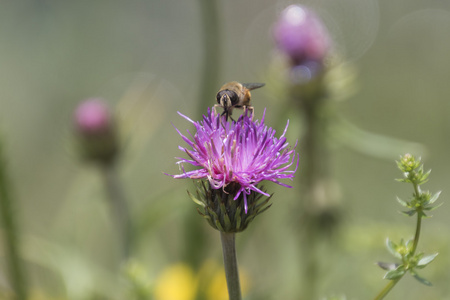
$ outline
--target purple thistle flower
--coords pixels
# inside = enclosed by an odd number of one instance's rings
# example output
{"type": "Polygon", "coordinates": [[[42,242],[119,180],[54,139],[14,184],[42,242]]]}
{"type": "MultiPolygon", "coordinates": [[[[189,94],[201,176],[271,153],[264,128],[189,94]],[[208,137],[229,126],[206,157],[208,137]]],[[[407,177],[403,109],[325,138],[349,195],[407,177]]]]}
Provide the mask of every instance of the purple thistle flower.
{"type": "Polygon", "coordinates": [[[86,100],[79,104],[74,113],[74,119],[76,128],[81,134],[88,135],[96,135],[103,134],[105,131],[110,130],[112,121],[112,116],[108,106],[106,104],[102,99],[95,98],[91,98],[86,100]]]}
{"type": "Polygon", "coordinates": [[[330,36],[326,27],[314,12],[304,6],[296,5],[290,5],[282,12],[280,17],[274,28],[274,37],[279,49],[292,61],[293,65],[303,65],[313,62],[321,64],[328,53],[332,45],[330,36]]]}
{"type": "Polygon", "coordinates": [[[207,179],[212,189],[222,189],[225,193],[234,195],[234,201],[243,195],[245,213],[248,209],[247,197],[253,192],[267,196],[271,196],[258,187],[259,183],[266,180],[274,182],[285,187],[292,187],[279,181],[279,179],[287,178],[292,179],[298,167],[298,153],[295,170],[288,170],[294,163],[296,155],[294,149],[289,147],[285,135],[289,122],[280,138],[275,137],[275,130],[265,125],[264,121],[265,111],[261,121],[254,121],[247,115],[242,116],[236,121],[228,121],[214,110],[208,109],[208,114],[203,116],[203,121],[195,122],[180,113],[179,114],[195,126],[197,132],[194,136],[188,131],[190,138],[184,135],[176,129],[188,146],[187,148],[179,146],[180,150],[187,153],[191,159],[178,158],[183,173],[178,175],[170,175],[176,178],[207,179]],[[184,171],[184,162],[200,168],[192,171],[184,171]]]}

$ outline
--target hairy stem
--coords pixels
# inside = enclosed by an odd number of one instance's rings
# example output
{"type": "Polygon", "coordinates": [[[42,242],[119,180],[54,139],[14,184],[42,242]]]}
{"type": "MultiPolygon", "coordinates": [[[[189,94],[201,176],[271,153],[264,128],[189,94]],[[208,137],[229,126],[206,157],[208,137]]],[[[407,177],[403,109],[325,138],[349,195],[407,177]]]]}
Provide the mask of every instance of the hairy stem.
{"type": "Polygon", "coordinates": [[[220,231],[222,246],[225,272],[228,290],[230,300],[242,300],[241,293],[240,282],[239,277],[235,244],[235,233],[227,233],[220,231]]]}
{"type": "Polygon", "coordinates": [[[379,300],[384,299],[384,298],[392,289],[403,276],[394,280],[390,280],[383,290],[373,299],[375,300],[379,300]]]}
{"type": "Polygon", "coordinates": [[[130,256],[133,240],[132,236],[133,234],[132,222],[128,205],[119,179],[115,168],[115,164],[112,162],[102,166],[102,173],[106,192],[108,197],[112,218],[120,237],[121,251],[122,259],[125,260],[130,256]]]}
{"type": "MultiPolygon", "coordinates": [[[[420,235],[421,225],[422,218],[423,216],[421,212],[422,211],[417,211],[417,219],[416,230],[414,238],[413,247],[411,253],[411,255],[414,255],[415,251],[416,251],[420,235]]],[[[418,200],[421,195],[420,185],[415,182],[413,182],[413,184],[415,196],[418,200]]]]}
{"type": "MultiPolygon", "coordinates": [[[[218,85],[220,70],[221,45],[220,28],[220,19],[217,0],[199,0],[202,35],[202,67],[200,76],[200,80],[197,111],[198,119],[202,119],[202,113],[205,112],[207,107],[212,107],[215,103],[215,94],[218,89],[218,85]]],[[[204,251],[205,237],[203,224],[195,212],[186,216],[184,228],[185,243],[184,260],[197,269],[201,263],[204,251]]]]}
{"type": "Polygon", "coordinates": [[[199,0],[202,26],[203,32],[203,61],[200,85],[199,110],[198,108],[199,117],[201,117],[201,112],[205,111],[206,107],[212,106],[215,102],[215,93],[219,87],[217,87],[220,71],[221,41],[218,5],[216,0],[199,0]]]}
{"type": "Polygon", "coordinates": [[[0,142],[0,214],[1,226],[4,231],[4,241],[6,262],[8,266],[10,275],[10,283],[16,295],[16,300],[23,300],[27,299],[27,290],[23,267],[20,259],[19,248],[19,234],[16,223],[15,217],[17,213],[14,209],[14,201],[10,191],[10,185],[8,181],[5,162],[2,149],[3,146],[0,142]]]}
{"type": "Polygon", "coordinates": [[[303,205],[302,210],[304,214],[301,220],[303,228],[307,228],[304,233],[302,240],[303,256],[303,278],[302,299],[313,299],[317,298],[317,287],[319,271],[321,264],[317,254],[317,249],[320,242],[324,241],[322,233],[329,230],[327,222],[323,222],[323,216],[330,207],[323,205],[324,201],[328,201],[330,199],[319,199],[317,190],[322,189],[321,184],[328,179],[328,163],[329,153],[324,140],[325,128],[326,124],[319,118],[319,110],[322,109],[321,104],[316,103],[321,99],[307,99],[311,101],[303,101],[303,109],[305,125],[305,132],[303,137],[304,155],[304,163],[302,177],[302,190],[301,201],[303,205]]]}
{"type": "Polygon", "coordinates": [[[414,238],[413,247],[411,251],[411,256],[413,256],[415,254],[419,240],[421,228],[422,219],[422,215],[419,211],[417,214],[417,219],[416,230],[414,238]]]}

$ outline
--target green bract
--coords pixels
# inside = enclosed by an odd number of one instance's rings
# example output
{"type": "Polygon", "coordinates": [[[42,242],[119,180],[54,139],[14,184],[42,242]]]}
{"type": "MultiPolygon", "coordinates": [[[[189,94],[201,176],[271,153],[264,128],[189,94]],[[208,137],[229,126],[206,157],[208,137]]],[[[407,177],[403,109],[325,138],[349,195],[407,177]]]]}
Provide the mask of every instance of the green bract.
{"type": "MultiPolygon", "coordinates": [[[[235,200],[233,190],[213,189],[208,182],[198,181],[196,184],[197,190],[195,195],[188,192],[191,199],[201,207],[198,210],[199,214],[203,216],[213,228],[223,232],[240,232],[246,229],[250,222],[258,215],[268,209],[272,205],[268,203],[271,197],[264,197],[262,194],[254,192],[247,196],[248,206],[246,213],[243,206],[243,195],[235,200]]],[[[233,184],[227,187],[227,189],[233,189],[233,184]]]]}

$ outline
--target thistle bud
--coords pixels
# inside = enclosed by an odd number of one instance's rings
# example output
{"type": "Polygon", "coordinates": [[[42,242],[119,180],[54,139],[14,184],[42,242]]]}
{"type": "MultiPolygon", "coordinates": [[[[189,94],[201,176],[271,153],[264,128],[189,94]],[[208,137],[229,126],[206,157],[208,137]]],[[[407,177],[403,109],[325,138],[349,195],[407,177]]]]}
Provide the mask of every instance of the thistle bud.
{"type": "Polygon", "coordinates": [[[81,151],[82,155],[85,159],[105,163],[109,163],[115,158],[117,151],[117,140],[112,115],[108,107],[102,99],[94,98],[83,101],[76,109],[74,115],[74,125],[76,133],[79,138],[81,151]]]}
{"type": "Polygon", "coordinates": [[[322,64],[331,47],[331,40],[328,31],[324,25],[314,12],[302,6],[296,5],[290,5],[282,12],[280,17],[274,28],[274,37],[279,50],[287,56],[293,66],[297,66],[306,64],[317,63],[322,64]]]}

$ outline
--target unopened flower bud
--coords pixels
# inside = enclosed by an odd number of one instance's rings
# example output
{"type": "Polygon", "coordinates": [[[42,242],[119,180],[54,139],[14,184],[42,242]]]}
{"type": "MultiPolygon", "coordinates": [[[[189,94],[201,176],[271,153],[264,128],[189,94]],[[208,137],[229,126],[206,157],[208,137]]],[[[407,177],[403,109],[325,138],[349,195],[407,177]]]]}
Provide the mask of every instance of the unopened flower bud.
{"type": "Polygon", "coordinates": [[[79,137],[82,155],[85,159],[106,163],[111,162],[116,155],[117,151],[117,142],[113,119],[111,112],[105,102],[101,99],[95,98],[84,100],[76,109],[74,115],[75,131],[79,137]]]}
{"type": "Polygon", "coordinates": [[[289,5],[282,13],[277,23],[275,24],[274,33],[275,40],[280,51],[286,55],[290,60],[293,66],[303,65],[309,62],[315,62],[321,64],[327,55],[331,47],[331,40],[328,31],[322,22],[314,12],[302,6],[296,5],[289,5]]]}
{"type": "Polygon", "coordinates": [[[77,108],[75,112],[75,124],[79,132],[84,135],[97,135],[109,130],[112,122],[111,118],[111,114],[106,104],[101,99],[95,98],[91,98],[93,99],[88,99],[81,103],[77,108]]]}
{"type": "Polygon", "coordinates": [[[413,171],[419,167],[421,162],[420,158],[418,159],[417,159],[412,155],[408,153],[404,155],[402,155],[400,160],[397,164],[399,168],[402,172],[409,172],[413,171]]]}

